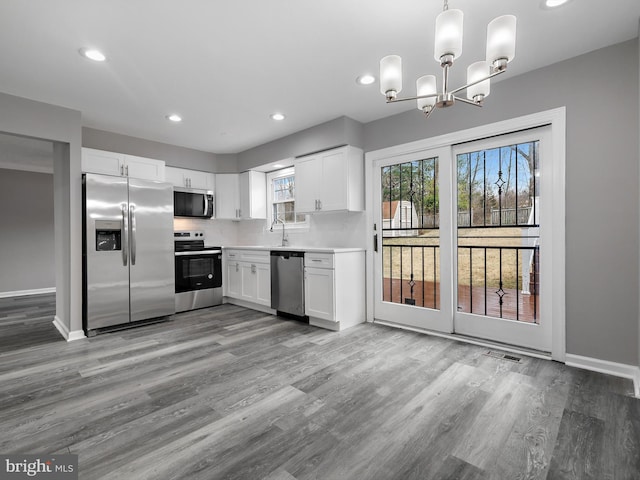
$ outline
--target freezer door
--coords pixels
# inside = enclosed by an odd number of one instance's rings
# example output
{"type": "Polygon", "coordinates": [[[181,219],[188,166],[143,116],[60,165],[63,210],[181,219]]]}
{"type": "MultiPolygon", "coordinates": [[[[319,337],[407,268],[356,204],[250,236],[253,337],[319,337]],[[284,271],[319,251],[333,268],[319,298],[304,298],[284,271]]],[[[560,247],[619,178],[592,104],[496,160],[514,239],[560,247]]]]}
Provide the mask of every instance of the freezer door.
{"type": "Polygon", "coordinates": [[[103,175],[85,174],[84,190],[86,207],[85,215],[86,235],[85,265],[86,291],[85,303],[86,311],[86,328],[90,330],[129,322],[129,276],[127,240],[128,206],[127,179],[103,175]]]}
{"type": "Polygon", "coordinates": [[[168,315],[175,313],[175,287],[173,221],[173,189],[172,184],[129,178],[130,266],[130,306],[131,322],[168,315]]]}

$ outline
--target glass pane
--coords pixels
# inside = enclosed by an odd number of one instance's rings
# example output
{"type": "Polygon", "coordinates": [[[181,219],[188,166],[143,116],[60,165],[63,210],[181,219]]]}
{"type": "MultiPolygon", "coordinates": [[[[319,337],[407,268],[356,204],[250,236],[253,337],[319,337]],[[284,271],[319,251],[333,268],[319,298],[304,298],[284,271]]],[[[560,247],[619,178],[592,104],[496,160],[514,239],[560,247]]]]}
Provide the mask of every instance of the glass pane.
{"type": "Polygon", "coordinates": [[[438,166],[437,157],[388,166],[381,169],[381,186],[383,286],[383,301],[435,309],[439,309],[440,302],[439,227],[438,166]]]}
{"type": "Polygon", "coordinates": [[[286,223],[300,223],[306,221],[305,215],[297,214],[295,212],[295,201],[288,201],[290,202],[274,203],[273,206],[273,218],[282,221],[286,223]]]}
{"type": "Polygon", "coordinates": [[[289,176],[278,178],[273,180],[273,196],[274,202],[277,202],[289,200],[293,200],[295,197],[295,187],[294,176],[289,176]]]}
{"type": "Polygon", "coordinates": [[[458,212],[457,216],[458,238],[458,311],[513,320],[538,323],[539,319],[539,225],[537,213],[539,198],[536,175],[537,169],[538,141],[534,141],[457,155],[458,212]]]}

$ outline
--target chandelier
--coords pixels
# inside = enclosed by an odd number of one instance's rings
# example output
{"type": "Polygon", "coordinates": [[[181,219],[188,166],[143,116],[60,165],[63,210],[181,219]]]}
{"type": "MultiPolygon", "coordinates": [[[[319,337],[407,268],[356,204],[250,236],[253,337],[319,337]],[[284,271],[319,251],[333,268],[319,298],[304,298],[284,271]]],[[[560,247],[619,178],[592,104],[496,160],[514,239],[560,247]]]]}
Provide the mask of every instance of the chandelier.
{"type": "Polygon", "coordinates": [[[449,70],[462,52],[463,24],[463,11],[456,9],[449,9],[448,0],[444,0],[443,10],[436,19],[434,56],[442,68],[442,90],[438,93],[435,75],[426,75],[416,79],[417,95],[413,97],[398,98],[398,94],[402,89],[402,61],[399,55],[388,55],[380,60],[380,80],[381,92],[386,98],[387,103],[411,100],[417,100],[417,108],[425,113],[427,118],[436,108],[450,107],[455,104],[456,100],[468,104],[481,107],[484,100],[490,93],[490,79],[506,71],[507,65],[515,56],[516,17],[512,15],[505,15],[496,18],[489,23],[487,29],[486,60],[473,63],[467,68],[467,84],[450,91],[448,83],[449,70]],[[466,98],[455,95],[466,90],[466,98]]]}

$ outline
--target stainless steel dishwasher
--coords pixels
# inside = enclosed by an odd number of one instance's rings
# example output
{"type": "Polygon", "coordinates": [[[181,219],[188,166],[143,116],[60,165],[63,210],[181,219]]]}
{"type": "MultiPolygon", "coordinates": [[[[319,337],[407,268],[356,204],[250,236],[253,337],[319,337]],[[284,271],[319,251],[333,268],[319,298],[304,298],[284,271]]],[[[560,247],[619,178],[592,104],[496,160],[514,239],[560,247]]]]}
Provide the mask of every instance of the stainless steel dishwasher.
{"type": "Polygon", "coordinates": [[[284,316],[291,316],[301,320],[306,320],[305,314],[304,297],[304,252],[294,251],[281,251],[275,250],[270,252],[271,280],[271,308],[276,310],[280,314],[284,314],[284,316]]]}

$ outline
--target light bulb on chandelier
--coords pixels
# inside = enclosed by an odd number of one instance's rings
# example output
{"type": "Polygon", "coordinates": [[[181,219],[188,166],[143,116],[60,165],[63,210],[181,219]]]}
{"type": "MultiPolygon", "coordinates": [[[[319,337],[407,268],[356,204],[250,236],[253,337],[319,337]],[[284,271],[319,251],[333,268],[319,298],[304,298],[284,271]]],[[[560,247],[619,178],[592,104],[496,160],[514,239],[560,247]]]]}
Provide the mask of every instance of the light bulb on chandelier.
{"type": "Polygon", "coordinates": [[[484,100],[490,93],[490,79],[506,71],[507,65],[515,56],[516,17],[512,15],[504,15],[496,18],[489,23],[487,29],[486,60],[473,63],[467,68],[467,84],[450,91],[448,83],[449,70],[462,52],[463,28],[463,11],[448,8],[448,0],[444,0],[443,10],[436,19],[434,58],[439,61],[443,71],[441,92],[437,91],[436,77],[432,75],[421,76],[416,82],[416,96],[412,97],[399,98],[398,95],[402,89],[402,61],[399,55],[388,55],[380,60],[380,82],[381,92],[386,98],[387,103],[411,100],[416,100],[418,109],[424,112],[427,117],[433,112],[434,107],[441,108],[454,105],[456,100],[472,105],[481,107],[484,100]],[[465,90],[467,94],[465,98],[455,95],[465,90]]]}

